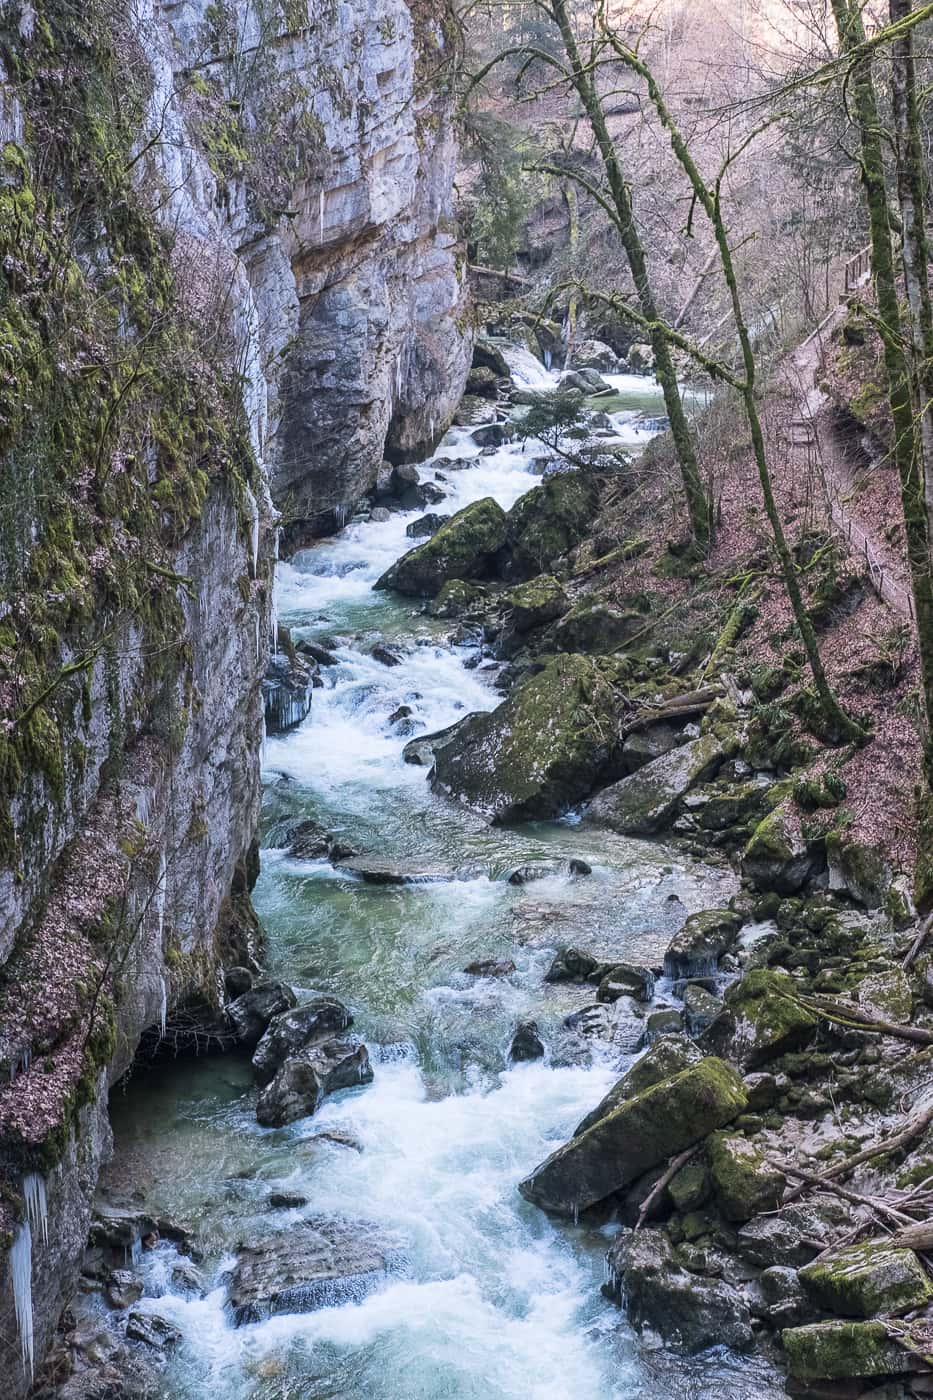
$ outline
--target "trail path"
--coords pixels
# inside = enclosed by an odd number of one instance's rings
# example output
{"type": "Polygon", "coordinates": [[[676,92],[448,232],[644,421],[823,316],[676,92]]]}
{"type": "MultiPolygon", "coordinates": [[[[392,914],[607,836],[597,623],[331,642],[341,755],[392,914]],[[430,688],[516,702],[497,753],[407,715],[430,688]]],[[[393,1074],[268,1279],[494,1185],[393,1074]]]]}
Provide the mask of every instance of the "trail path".
{"type": "MultiPolygon", "coordinates": [[[[836,426],[830,401],[816,381],[829,339],[846,318],[849,303],[843,299],[809,337],[786,356],[779,372],[795,408],[788,435],[788,446],[798,457],[798,461],[818,478],[829,518],[852,552],[863,559],[871,587],[894,612],[912,624],[914,617],[912,594],[906,580],[903,558],[869,519],[857,518],[850,501],[856,487],[856,468],[851,455],[836,426]]],[[[851,261],[859,276],[850,282],[847,276],[847,292],[852,293],[866,282],[864,253],[851,261]]]]}

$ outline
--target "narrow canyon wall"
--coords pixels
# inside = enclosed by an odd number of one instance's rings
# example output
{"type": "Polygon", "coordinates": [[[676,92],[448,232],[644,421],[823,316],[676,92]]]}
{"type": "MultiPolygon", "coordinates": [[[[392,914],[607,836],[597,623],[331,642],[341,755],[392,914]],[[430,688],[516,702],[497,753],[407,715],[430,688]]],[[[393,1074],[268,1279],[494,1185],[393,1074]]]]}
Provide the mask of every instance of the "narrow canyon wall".
{"type": "Polygon", "coordinates": [[[259,956],[250,900],[260,793],[261,680],[269,657],[272,572],[280,536],[292,544],[337,527],[374,482],[382,460],[424,456],[449,422],[466,374],[463,272],[450,214],[454,151],[448,94],[455,55],[441,10],[412,10],[400,0],[312,5],[303,0],[155,2],[151,0],[0,2],[0,1171],[0,1368],[14,1397],[25,1393],[73,1287],[99,1167],[109,1149],[106,1091],[131,1063],[142,1032],[191,1005],[220,1005],[224,967],[259,956]]]}

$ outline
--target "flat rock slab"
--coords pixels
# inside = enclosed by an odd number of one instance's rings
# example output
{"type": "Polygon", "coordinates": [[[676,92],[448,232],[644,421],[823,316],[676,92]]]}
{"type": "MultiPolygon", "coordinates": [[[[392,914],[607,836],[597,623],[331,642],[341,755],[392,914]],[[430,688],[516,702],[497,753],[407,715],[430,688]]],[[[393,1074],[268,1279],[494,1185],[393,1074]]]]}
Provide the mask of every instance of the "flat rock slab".
{"type": "Polygon", "coordinates": [[[262,1321],[274,1315],[307,1313],[320,1308],[360,1301],[382,1284],[390,1273],[400,1271],[404,1259],[399,1241],[377,1231],[371,1224],[338,1218],[314,1217],[284,1232],[268,1235],[260,1242],[240,1248],[230,1280],[228,1304],[236,1327],[262,1321]]]}
{"type": "Polygon", "coordinates": [[[460,869],[412,859],[382,860],[370,857],[358,857],[335,863],[335,869],[357,876],[367,883],[379,885],[399,885],[426,882],[452,881],[477,875],[482,871],[477,867],[460,869]]]}

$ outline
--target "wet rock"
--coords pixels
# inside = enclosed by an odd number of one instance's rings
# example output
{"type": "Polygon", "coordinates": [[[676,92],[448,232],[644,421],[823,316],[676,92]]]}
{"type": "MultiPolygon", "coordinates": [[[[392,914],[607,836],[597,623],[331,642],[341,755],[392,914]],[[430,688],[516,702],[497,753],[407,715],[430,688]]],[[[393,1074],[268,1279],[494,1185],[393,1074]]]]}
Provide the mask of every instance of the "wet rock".
{"type": "Polygon", "coordinates": [[[493,421],[474,428],[470,435],[471,441],[482,449],[491,449],[496,450],[512,439],[514,432],[512,425],[506,421],[493,421]]]}
{"type": "Polygon", "coordinates": [[[187,1296],[203,1296],[205,1289],[204,1276],[194,1263],[189,1260],[183,1260],[173,1266],[171,1272],[171,1280],[174,1287],[187,1296]]]}
{"type": "Polygon", "coordinates": [[[311,818],[295,824],[290,830],[288,848],[289,854],[297,858],[311,860],[324,858],[335,859],[346,858],[358,854],[357,849],[338,836],[328,831],[319,823],[311,818]]]}
{"type": "Polygon", "coordinates": [[[458,731],[462,721],[456,723],[438,731],[416,737],[406,744],[402,752],[403,761],[418,766],[430,767],[433,762],[435,751],[448,742],[458,731]]]}
{"type": "Polygon", "coordinates": [[[284,1192],[271,1192],[267,1198],[268,1205],[273,1209],[295,1209],[304,1207],[308,1203],[307,1198],[299,1194],[284,1192]]]}
{"type": "Polygon", "coordinates": [[[664,1037],[674,1034],[678,1034],[683,1031],[683,1018],[680,1012],[673,1008],[665,1008],[652,1013],[647,1019],[645,1029],[645,1044],[649,1046],[660,1037],[664,1037]]]}
{"type": "Polygon", "coordinates": [[[552,572],[553,564],[580,543],[598,511],[599,491],[593,478],[586,472],[558,474],[545,479],[541,485],[526,493],[509,511],[507,521],[506,556],[506,575],[514,579],[530,579],[539,574],[552,572]]]}
{"type": "Polygon", "coordinates": [[[409,719],[413,714],[412,706],[404,705],[400,705],[389,717],[388,722],[392,724],[397,725],[403,721],[409,719]]]}
{"type": "Polygon", "coordinates": [[[709,976],[717,971],[719,958],[732,947],[742,922],[741,917],[730,909],[716,909],[697,912],[689,916],[681,930],[674,936],[665,954],[663,973],[674,981],[709,976]]]}
{"type": "Polygon", "coordinates": [[[555,1213],[568,1215],[601,1201],[673,1155],[731,1121],[745,1109],[747,1101],[741,1079],[733,1068],[717,1058],[709,1057],[623,1101],[593,1125],[554,1152],[518,1187],[527,1200],[555,1213]]]}
{"type": "Polygon", "coordinates": [[[594,1003],[584,1007],[566,1017],[564,1023],[567,1028],[585,1037],[602,1039],[611,1044],[616,1051],[622,1053],[633,1053],[643,1040],[644,1010],[630,997],[623,996],[610,1003],[594,1003]]]}
{"type": "Polygon", "coordinates": [[[256,1111],[257,1120],[263,1127],[280,1127],[316,1112],[326,1095],[337,1091],[372,1082],[373,1074],[366,1046],[347,1040],[334,1039],[312,1047],[287,1060],[260,1095],[256,1111]]]}
{"type": "Polygon", "coordinates": [[[574,1131],[574,1136],[581,1134],[626,1100],[635,1097],[654,1085],[700,1062],[703,1056],[694,1044],[683,1035],[674,1034],[659,1038],[609,1091],[595,1108],[583,1118],[574,1131]]]}
{"type": "Polygon", "coordinates": [[[295,653],[291,656],[284,652],[270,658],[262,684],[262,692],[267,733],[271,735],[284,733],[300,724],[310,711],[312,701],[313,677],[310,667],[295,653]]]}
{"type": "Polygon", "coordinates": [[[557,952],[545,976],[545,982],[550,983],[572,982],[577,983],[586,983],[601,966],[600,962],[591,954],[572,945],[557,952]]]}
{"type": "Polygon", "coordinates": [[[580,858],[571,858],[568,864],[569,874],[574,877],[584,877],[593,874],[593,867],[586,861],[580,858]]]}
{"type": "Polygon", "coordinates": [[[515,963],[510,959],[490,960],[478,960],[470,963],[464,968],[464,972],[470,975],[478,977],[506,977],[515,971],[515,963]]]}
{"type": "Polygon", "coordinates": [[[547,663],[539,673],[519,685],[504,703],[491,712],[467,716],[444,746],[436,750],[432,785],[436,791],[466,802],[496,822],[542,819],[558,816],[589,794],[612,759],[619,670],[614,661],[562,654],[547,663]]]}
{"type": "Polygon", "coordinates": [[[454,425],[462,427],[468,427],[477,424],[495,423],[497,412],[495,404],[478,395],[465,394],[462,398],[454,416],[454,425]]]}
{"type": "Polygon", "coordinates": [[[181,1341],[182,1334],[172,1323],[157,1314],[150,1314],[134,1309],[129,1315],[126,1328],[127,1339],[142,1343],[157,1350],[163,1350],[173,1347],[181,1341]]]}
{"type": "Polygon", "coordinates": [[[909,1249],[896,1247],[884,1240],[849,1246],[823,1256],[800,1269],[800,1280],[810,1299],[823,1310],[846,1316],[867,1318],[877,1314],[896,1314],[927,1305],[933,1298],[933,1286],[915,1253],[909,1249]]]}
{"type": "Polygon", "coordinates": [[[710,1174],[720,1212],[729,1221],[741,1223],[762,1212],[775,1210],[781,1202],[786,1181],[782,1174],[768,1164],[762,1154],[747,1138],[714,1133],[707,1145],[710,1174]]]}
{"type": "Polygon", "coordinates": [[[544,1057],[545,1052],[545,1045],[540,1035],[535,1021],[531,1020],[520,1023],[515,1032],[511,1044],[509,1054],[510,1059],[517,1062],[526,1062],[544,1057]]]}
{"type": "Polygon", "coordinates": [[[723,1002],[700,984],[691,983],[684,990],[682,995],[686,1025],[690,1035],[698,1035],[713,1023],[723,1008],[723,1002]]]}
{"type": "MultiPolygon", "coordinates": [[[[569,606],[569,601],[563,587],[552,575],[542,574],[515,587],[503,596],[503,601],[510,611],[509,624],[518,635],[523,635],[535,628],[548,624],[561,616],[569,606]]],[[[577,650],[570,646],[567,650],[577,650]]]]}
{"type": "Polygon", "coordinates": [[[411,522],[406,528],[406,536],[414,539],[431,538],[443,524],[451,518],[446,514],[428,513],[411,522]]]}
{"type": "Polygon", "coordinates": [[[387,507],[381,506],[375,506],[370,512],[369,519],[371,523],[386,523],[392,519],[392,513],[387,507]]]}
{"type": "Polygon", "coordinates": [[[487,366],[480,366],[472,368],[466,381],[466,394],[488,399],[494,401],[498,398],[501,384],[506,381],[487,366]]]}
{"type": "Polygon", "coordinates": [[[339,658],[329,649],[313,641],[300,640],[295,643],[295,649],[302,655],[306,655],[320,666],[329,667],[339,664],[339,658]]]}
{"type": "Polygon", "coordinates": [[[629,996],[641,1002],[649,1002],[654,994],[654,978],[650,969],[630,963],[614,964],[600,981],[596,995],[599,1002],[614,1002],[621,996],[629,996]]]}
{"type": "Polygon", "coordinates": [[[513,886],[522,886],[547,877],[554,874],[553,866],[537,865],[526,865],[516,868],[508,877],[508,883],[513,886]]]}
{"type": "Polygon", "coordinates": [[[360,877],[365,883],[376,885],[399,885],[432,881],[448,881],[468,875],[478,867],[463,867],[443,866],[414,858],[410,859],[403,857],[393,860],[382,860],[374,856],[358,856],[341,861],[335,865],[338,870],[360,877]]]}
{"type": "Polygon", "coordinates": [[[924,1368],[920,1359],[890,1338],[885,1323],[878,1321],[864,1321],[854,1322],[830,1321],[783,1330],[782,1337],[789,1373],[795,1381],[844,1379],[850,1377],[895,1376],[924,1368]]]}
{"type": "Polygon", "coordinates": [[[817,1028],[817,1018],[795,1001],[796,984],[787,974],[754,968],[726,991],[724,1010],[703,1035],[702,1042],[708,1049],[724,1054],[747,1069],[756,1069],[774,1058],[801,1049],[809,1043],[817,1028]]]}
{"type": "Polygon", "coordinates": [[[454,620],[480,615],[488,601],[488,593],[482,586],[462,580],[451,580],[443,585],[440,591],[430,604],[428,610],[431,616],[439,619],[454,620]]]}
{"type": "Polygon", "coordinates": [[[124,1269],[118,1269],[111,1272],[108,1277],[105,1288],[105,1297],[110,1306],[119,1310],[126,1310],[141,1297],[143,1292],[143,1282],[134,1272],[124,1269]]]}
{"type": "Polygon", "coordinates": [[[352,1025],[353,1018],[345,1005],[334,997],[322,996],[304,1005],[275,1016],[256,1047],[251,1061],[258,1083],[268,1084],[288,1058],[310,1046],[346,1030],[352,1025]]]}
{"type": "Polygon", "coordinates": [[[722,1280],[689,1273],[678,1264],[676,1253],[662,1232],[653,1228],[639,1231],[622,1229],[607,1255],[613,1283],[607,1291],[624,1303],[629,1321],[640,1331],[648,1329],[660,1335],[668,1345],[689,1354],[722,1344],[740,1351],[749,1349],[753,1340],[750,1311],[742,1294],[722,1280]]]}
{"type": "Polygon", "coordinates": [[[800,832],[798,824],[785,805],[777,807],[757,825],[744,851],[742,862],[742,873],[756,889],[786,895],[795,894],[819,869],[819,860],[809,849],[800,832]]]}
{"type": "Polygon", "coordinates": [[[297,999],[289,986],[279,981],[268,980],[256,984],[247,992],[228,1004],[226,1011],[240,1042],[250,1048],[256,1046],[275,1016],[296,1006],[297,999]]]}
{"type": "Polygon", "coordinates": [[[240,1249],[230,1281],[229,1304],[235,1327],[257,1322],[279,1314],[304,1313],[358,1301],[383,1284],[390,1271],[398,1269],[401,1259],[398,1243],[378,1233],[367,1223],[337,1219],[315,1218],[240,1249]]]}
{"type": "Polygon", "coordinates": [[[411,596],[432,597],[451,579],[483,578],[490,572],[494,557],[506,542],[506,515],[492,498],[485,498],[466,507],[446,521],[430,539],[403,556],[384,573],[374,585],[375,589],[389,589],[411,596]]]}
{"type": "Polygon", "coordinates": [[[615,374],[621,372],[622,363],[611,347],[604,342],[594,339],[589,339],[575,344],[573,351],[573,369],[586,369],[615,374]]]}
{"type": "Polygon", "coordinates": [[[564,391],[571,390],[576,390],[588,397],[596,393],[611,393],[611,387],[596,370],[582,368],[571,370],[563,374],[559,382],[559,388],[564,391]]]}
{"type": "Polygon", "coordinates": [[[670,722],[662,722],[632,733],[625,739],[622,749],[623,763],[627,771],[631,773],[670,752],[680,743],[680,731],[670,722]]]}
{"type": "Polygon", "coordinates": [[[233,1000],[251,990],[254,983],[254,976],[250,969],[243,967],[233,967],[225,970],[224,977],[225,992],[228,1000],[233,1000]]]}
{"type": "Polygon", "coordinates": [[[402,664],[402,658],[394,651],[382,644],[377,644],[372,650],[371,654],[374,660],[387,667],[392,668],[396,667],[402,664]]]}
{"type": "Polygon", "coordinates": [[[715,735],[704,735],[656,759],[599,793],[588,806],[583,821],[627,835],[647,835],[656,833],[673,820],[681,800],[692,786],[712,774],[723,760],[725,750],[715,735]]]}

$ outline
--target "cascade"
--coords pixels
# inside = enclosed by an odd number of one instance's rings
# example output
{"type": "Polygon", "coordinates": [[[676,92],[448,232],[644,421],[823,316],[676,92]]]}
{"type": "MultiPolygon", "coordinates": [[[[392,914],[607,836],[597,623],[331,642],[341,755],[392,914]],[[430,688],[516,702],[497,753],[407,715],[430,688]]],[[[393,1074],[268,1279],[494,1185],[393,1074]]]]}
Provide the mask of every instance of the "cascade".
{"type": "Polygon", "coordinates": [[[167,981],[164,975],[160,979],[161,986],[160,1007],[160,1027],[161,1037],[164,1039],[166,1035],[167,1017],[168,990],[167,981]]]}
{"type": "Polygon", "coordinates": [[[23,1176],[22,1186],[27,1212],[27,1220],[32,1230],[40,1233],[44,1244],[48,1244],[48,1209],[45,1177],[37,1173],[29,1173],[23,1176]]]}
{"type": "Polygon", "coordinates": [[[28,1219],[17,1227],[10,1253],[10,1261],[15,1313],[20,1341],[23,1366],[31,1378],[34,1370],[34,1348],[32,1286],[32,1234],[28,1219]]]}

